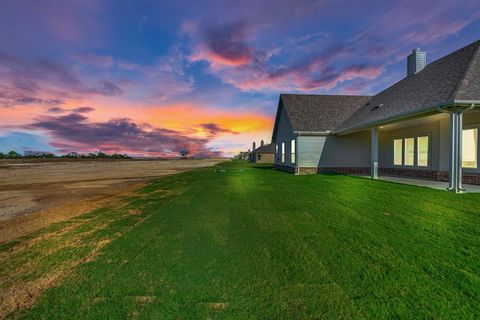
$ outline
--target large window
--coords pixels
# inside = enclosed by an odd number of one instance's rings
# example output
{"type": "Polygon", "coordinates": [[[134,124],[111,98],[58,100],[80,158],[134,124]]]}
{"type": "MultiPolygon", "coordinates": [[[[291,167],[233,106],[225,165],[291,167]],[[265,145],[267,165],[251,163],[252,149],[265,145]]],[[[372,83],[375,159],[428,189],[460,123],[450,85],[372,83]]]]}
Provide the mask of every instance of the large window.
{"type": "Polygon", "coordinates": [[[394,142],[394,165],[401,165],[403,164],[402,160],[403,156],[403,139],[395,139],[394,142]]]}
{"type": "Polygon", "coordinates": [[[394,139],[393,144],[393,159],[394,165],[401,166],[412,166],[427,167],[429,163],[429,136],[419,136],[417,137],[412,137],[400,139],[394,139]]]}
{"type": "Polygon", "coordinates": [[[414,147],[414,143],[415,139],[413,138],[408,138],[404,139],[404,165],[407,166],[413,166],[414,164],[414,151],[415,153],[414,147]]]}
{"type": "Polygon", "coordinates": [[[462,167],[467,168],[477,168],[477,147],[478,129],[471,129],[463,130],[462,139],[462,167]]]}
{"type": "Polygon", "coordinates": [[[291,163],[295,163],[296,161],[296,154],[295,139],[294,139],[292,140],[291,141],[291,163]]]}
{"type": "Polygon", "coordinates": [[[285,163],[285,143],[282,143],[281,148],[282,149],[281,152],[282,150],[281,157],[281,162],[284,163],[285,163]]]}
{"type": "Polygon", "coordinates": [[[429,137],[427,136],[423,136],[421,137],[417,137],[417,166],[421,166],[425,167],[428,166],[428,157],[429,141],[429,137]]]}

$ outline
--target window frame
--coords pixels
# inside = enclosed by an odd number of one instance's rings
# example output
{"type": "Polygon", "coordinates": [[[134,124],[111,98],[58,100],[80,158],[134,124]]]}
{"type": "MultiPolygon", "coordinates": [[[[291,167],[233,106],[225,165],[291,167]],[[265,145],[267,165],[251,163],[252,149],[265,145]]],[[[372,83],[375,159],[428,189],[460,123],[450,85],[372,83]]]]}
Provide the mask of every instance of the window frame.
{"type": "Polygon", "coordinates": [[[393,165],[396,166],[401,166],[403,165],[404,147],[404,139],[402,138],[394,138],[393,141],[393,165]],[[400,164],[395,163],[395,153],[396,149],[395,148],[395,142],[399,140],[400,142],[400,164]]]}
{"type": "Polygon", "coordinates": [[[296,140],[295,138],[291,140],[290,147],[291,148],[290,153],[290,160],[291,164],[296,164],[296,140]]]}
{"type": "Polygon", "coordinates": [[[416,143],[416,137],[408,136],[403,139],[403,154],[402,165],[406,167],[415,167],[417,163],[416,162],[416,156],[417,152],[416,143]],[[406,148],[406,144],[407,146],[406,140],[413,140],[413,151],[412,164],[406,164],[407,157],[406,148]]]}
{"type": "Polygon", "coordinates": [[[430,154],[430,147],[431,141],[430,136],[426,135],[420,135],[415,138],[415,156],[416,166],[420,168],[427,168],[429,167],[431,155],[430,154]],[[419,148],[419,138],[427,138],[427,164],[425,165],[419,165],[419,155],[420,157],[419,148]]]}
{"type": "Polygon", "coordinates": [[[281,162],[284,163],[285,163],[285,142],[282,142],[281,147],[281,162]]]}
{"type": "Polygon", "coordinates": [[[391,137],[391,145],[392,149],[391,153],[392,157],[391,163],[394,168],[415,169],[422,169],[424,170],[431,169],[432,165],[432,136],[431,132],[418,132],[420,133],[410,134],[396,135],[391,137]],[[428,137],[427,165],[428,166],[418,166],[418,137],[428,137]],[[414,160],[413,165],[405,165],[405,140],[410,138],[414,138],[414,160]],[[395,159],[394,158],[394,140],[402,140],[402,164],[398,165],[394,163],[395,159]]]}
{"type": "MultiPolygon", "coordinates": [[[[464,125],[462,129],[462,140],[463,138],[463,130],[477,129],[477,166],[474,168],[467,167],[463,167],[463,163],[462,166],[462,171],[465,172],[479,172],[480,170],[480,140],[479,142],[480,134],[480,125],[476,124],[471,124],[473,125],[464,125]]],[[[463,145],[462,147],[462,153],[463,151],[463,145]]],[[[462,158],[462,163],[463,161],[463,156],[462,158]]]]}

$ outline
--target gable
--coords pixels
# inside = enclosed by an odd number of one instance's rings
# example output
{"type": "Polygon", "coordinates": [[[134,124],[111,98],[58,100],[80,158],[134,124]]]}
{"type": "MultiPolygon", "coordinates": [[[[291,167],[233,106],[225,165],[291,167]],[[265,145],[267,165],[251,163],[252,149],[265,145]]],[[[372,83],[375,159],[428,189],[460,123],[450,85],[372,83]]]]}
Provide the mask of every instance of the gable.
{"type": "Polygon", "coordinates": [[[272,143],[279,141],[285,141],[290,138],[294,136],[293,128],[290,122],[289,117],[283,105],[283,103],[280,98],[277,109],[276,118],[273,131],[272,138],[272,143]]]}

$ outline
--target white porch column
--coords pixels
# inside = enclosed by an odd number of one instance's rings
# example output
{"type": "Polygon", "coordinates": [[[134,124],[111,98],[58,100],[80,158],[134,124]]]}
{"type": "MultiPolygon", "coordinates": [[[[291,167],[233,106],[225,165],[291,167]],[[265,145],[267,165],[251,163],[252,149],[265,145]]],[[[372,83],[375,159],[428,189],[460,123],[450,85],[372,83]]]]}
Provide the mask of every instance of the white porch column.
{"type": "Polygon", "coordinates": [[[463,111],[457,111],[455,112],[450,112],[450,153],[449,176],[449,185],[448,190],[457,193],[465,191],[462,187],[462,145],[463,123],[463,111]]]}
{"type": "Polygon", "coordinates": [[[466,191],[463,189],[462,182],[462,148],[463,138],[462,140],[463,134],[463,111],[461,111],[457,113],[457,127],[456,125],[457,133],[457,166],[456,171],[457,169],[456,176],[457,183],[456,185],[457,189],[456,192],[461,192],[466,191]]]}
{"type": "Polygon", "coordinates": [[[449,172],[449,185],[448,190],[453,191],[454,191],[456,183],[456,146],[457,142],[456,135],[456,124],[457,126],[456,113],[454,112],[450,112],[450,149],[449,172]]]}
{"type": "Polygon", "coordinates": [[[379,128],[375,127],[371,129],[371,178],[374,179],[378,179],[378,129],[379,128]]]}

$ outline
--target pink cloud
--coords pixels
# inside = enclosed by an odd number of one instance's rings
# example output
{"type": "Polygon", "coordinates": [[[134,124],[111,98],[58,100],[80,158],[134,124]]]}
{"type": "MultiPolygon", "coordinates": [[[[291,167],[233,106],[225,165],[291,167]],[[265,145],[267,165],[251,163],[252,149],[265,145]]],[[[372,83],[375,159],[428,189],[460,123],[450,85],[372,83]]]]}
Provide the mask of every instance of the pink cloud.
{"type": "Polygon", "coordinates": [[[305,91],[328,90],[332,89],[342,82],[358,78],[369,79],[374,79],[381,75],[384,70],[382,66],[365,64],[359,65],[351,65],[337,71],[327,67],[319,67],[323,64],[320,60],[309,65],[303,65],[287,70],[280,70],[276,72],[270,72],[266,70],[254,70],[250,69],[238,70],[228,70],[222,74],[223,80],[244,91],[279,90],[298,90],[305,91]],[[318,69],[311,67],[317,65],[318,69]]]}

